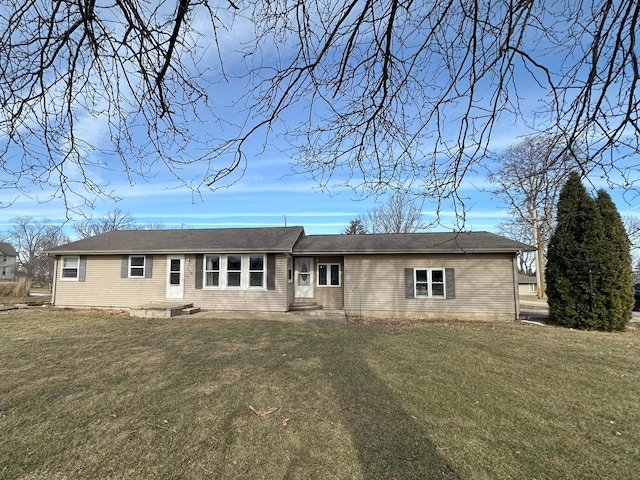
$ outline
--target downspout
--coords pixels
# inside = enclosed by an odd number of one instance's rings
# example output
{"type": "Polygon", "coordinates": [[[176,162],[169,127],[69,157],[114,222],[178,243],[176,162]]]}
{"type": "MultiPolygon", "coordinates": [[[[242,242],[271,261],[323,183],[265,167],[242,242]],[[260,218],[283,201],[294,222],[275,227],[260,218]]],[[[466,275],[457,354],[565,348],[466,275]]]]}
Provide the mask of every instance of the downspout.
{"type": "Polygon", "coordinates": [[[520,317],[519,293],[518,288],[518,278],[517,255],[522,253],[522,251],[516,253],[513,257],[512,261],[513,269],[513,283],[512,281],[514,291],[515,313],[515,320],[518,321],[520,317]]]}
{"type": "Polygon", "coordinates": [[[58,277],[57,273],[58,261],[58,257],[54,255],[54,266],[53,271],[52,286],[52,290],[51,305],[54,306],[56,305],[55,299],[57,287],[57,283],[58,277]]]}

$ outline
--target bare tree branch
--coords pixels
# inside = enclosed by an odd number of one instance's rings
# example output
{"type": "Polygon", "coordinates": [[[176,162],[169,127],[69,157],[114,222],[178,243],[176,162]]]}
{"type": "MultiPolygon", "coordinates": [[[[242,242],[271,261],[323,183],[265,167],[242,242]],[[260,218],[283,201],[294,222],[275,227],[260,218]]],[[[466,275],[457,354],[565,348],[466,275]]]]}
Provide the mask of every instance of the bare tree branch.
{"type": "Polygon", "coordinates": [[[449,198],[462,204],[457,191],[465,175],[488,162],[486,155],[497,130],[510,125],[563,137],[565,150],[558,155],[573,155],[583,173],[597,172],[616,184],[631,188],[639,179],[640,127],[638,123],[640,74],[637,34],[640,29],[640,3],[635,0],[563,0],[552,2],[500,0],[492,2],[457,0],[418,3],[410,0],[297,0],[178,0],[150,2],[127,0],[0,1],[0,187],[34,195],[41,188],[54,188],[50,195],[64,199],[70,209],[78,206],[78,198],[90,205],[96,197],[113,195],[108,180],[95,173],[111,169],[124,172],[131,183],[168,174],[178,183],[198,191],[234,182],[247,166],[249,145],[257,141],[266,147],[273,137],[288,142],[299,172],[312,176],[324,189],[341,182],[363,193],[411,190],[442,201],[449,198]],[[242,31],[243,42],[221,46],[219,34],[251,23],[253,32],[242,31]],[[218,95],[214,85],[221,80],[232,82],[236,96],[218,95]],[[229,72],[223,66],[223,58],[235,60],[229,72]],[[100,127],[87,133],[88,121],[100,127]],[[207,49],[214,49],[218,61],[213,61],[207,49]]]}

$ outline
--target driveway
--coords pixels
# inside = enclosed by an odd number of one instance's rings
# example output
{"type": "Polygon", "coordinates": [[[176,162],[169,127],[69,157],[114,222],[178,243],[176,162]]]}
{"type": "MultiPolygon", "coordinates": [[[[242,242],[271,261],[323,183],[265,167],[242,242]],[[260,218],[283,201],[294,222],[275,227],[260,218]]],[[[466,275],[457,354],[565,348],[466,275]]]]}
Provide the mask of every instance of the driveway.
{"type": "MultiPolygon", "coordinates": [[[[538,321],[543,322],[548,316],[548,306],[545,300],[520,300],[520,320],[538,321]]],[[[631,327],[640,329],[640,311],[633,311],[629,326],[631,327]]]]}

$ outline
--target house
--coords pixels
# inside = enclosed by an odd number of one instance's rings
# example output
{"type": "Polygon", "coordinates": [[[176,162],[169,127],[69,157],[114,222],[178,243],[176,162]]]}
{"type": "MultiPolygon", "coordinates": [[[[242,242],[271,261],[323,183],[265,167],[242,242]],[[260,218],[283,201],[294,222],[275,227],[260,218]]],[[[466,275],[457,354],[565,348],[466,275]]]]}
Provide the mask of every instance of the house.
{"type": "Polygon", "coordinates": [[[537,279],[535,275],[531,276],[531,275],[518,274],[519,296],[537,296],[537,279]]]}
{"type": "Polygon", "coordinates": [[[338,235],[306,235],[303,227],[263,228],[114,231],[54,248],[47,253],[55,257],[54,282],[51,302],[56,306],[113,307],[133,307],[145,303],[174,301],[191,303],[202,310],[287,312],[305,305],[342,311],[349,315],[396,317],[483,319],[515,319],[519,314],[516,255],[533,247],[487,232],[338,235]]]}
{"type": "Polygon", "coordinates": [[[16,273],[17,259],[18,254],[14,248],[8,243],[4,242],[0,242],[0,281],[14,281],[16,273]]]}

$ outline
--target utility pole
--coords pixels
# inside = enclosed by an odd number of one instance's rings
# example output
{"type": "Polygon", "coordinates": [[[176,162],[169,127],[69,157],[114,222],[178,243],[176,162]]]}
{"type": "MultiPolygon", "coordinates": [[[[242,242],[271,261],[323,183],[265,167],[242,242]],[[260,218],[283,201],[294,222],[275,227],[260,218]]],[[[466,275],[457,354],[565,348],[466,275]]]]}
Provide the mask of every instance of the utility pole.
{"type": "Polygon", "coordinates": [[[542,260],[543,255],[542,246],[540,239],[540,235],[537,208],[531,208],[530,211],[533,225],[534,245],[536,249],[535,252],[536,277],[537,289],[537,298],[542,299],[544,295],[543,287],[542,260]]]}

